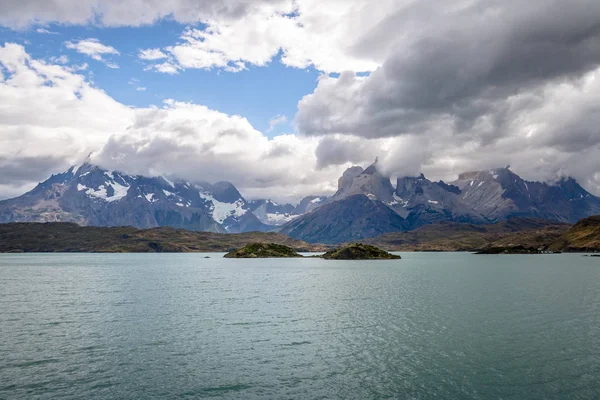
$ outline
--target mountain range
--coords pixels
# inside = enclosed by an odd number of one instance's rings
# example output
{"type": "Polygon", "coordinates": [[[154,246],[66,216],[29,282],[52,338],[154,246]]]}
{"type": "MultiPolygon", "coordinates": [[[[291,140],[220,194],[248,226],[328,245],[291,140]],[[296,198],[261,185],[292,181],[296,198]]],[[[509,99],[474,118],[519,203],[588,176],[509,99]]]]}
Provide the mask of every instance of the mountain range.
{"type": "Polygon", "coordinates": [[[533,218],[569,223],[600,213],[600,199],[587,192],[573,178],[564,178],[552,184],[526,181],[507,168],[461,173],[455,182],[432,181],[423,176],[397,178],[395,187],[388,177],[380,174],[376,163],[364,169],[358,165],[347,169],[338,181],[338,190],[333,196],[312,196],[302,199],[298,205],[280,204],[268,199],[246,200],[233,184],[226,182],[208,183],[127,174],[108,170],[88,162],[51,177],[20,197],[0,202],[0,223],[17,222],[72,222],[86,226],[133,226],[138,228],[169,227],[220,233],[237,233],[255,231],[276,231],[310,243],[337,243],[374,237],[385,233],[409,231],[428,225],[445,221],[481,225],[505,221],[512,217],[533,218]]]}

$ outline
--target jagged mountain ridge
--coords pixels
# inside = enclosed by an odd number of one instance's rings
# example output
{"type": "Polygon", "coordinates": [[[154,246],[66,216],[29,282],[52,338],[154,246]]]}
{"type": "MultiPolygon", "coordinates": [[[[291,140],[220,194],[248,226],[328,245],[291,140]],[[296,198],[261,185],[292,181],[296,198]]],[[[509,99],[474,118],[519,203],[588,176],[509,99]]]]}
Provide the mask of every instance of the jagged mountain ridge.
{"type": "Polygon", "coordinates": [[[74,222],[81,225],[112,226],[128,225],[143,228],[167,226],[192,230],[230,233],[279,230],[299,239],[329,243],[370,237],[385,232],[412,230],[429,224],[447,221],[479,225],[502,221],[514,216],[538,218],[573,223],[592,214],[600,214],[600,200],[586,191],[573,179],[567,178],[552,184],[524,181],[507,168],[464,173],[451,183],[429,181],[424,175],[398,178],[394,187],[389,178],[379,173],[376,163],[365,169],[357,166],[348,169],[338,181],[338,191],[332,196],[308,196],[297,205],[275,203],[271,200],[246,200],[233,184],[226,182],[209,183],[205,182],[170,181],[162,177],[147,177],[111,171],[87,163],[51,177],[23,196],[0,202],[0,222],[38,222],[57,221],[74,222]]]}
{"type": "Polygon", "coordinates": [[[501,221],[513,216],[539,218],[570,223],[575,223],[579,220],[600,213],[600,198],[591,194],[581,187],[575,179],[569,177],[563,178],[552,184],[538,182],[526,181],[513,172],[508,167],[485,171],[468,172],[459,175],[458,179],[451,183],[461,190],[460,198],[463,202],[493,222],[501,221]]]}
{"type": "MultiPolygon", "coordinates": [[[[389,178],[382,175],[374,164],[364,170],[357,166],[347,169],[338,182],[338,191],[325,202],[326,206],[360,195],[371,201],[384,205],[403,219],[403,223],[386,226],[371,220],[366,226],[359,216],[362,212],[363,218],[373,218],[370,203],[352,201],[354,221],[344,228],[347,233],[335,236],[346,241],[371,237],[373,225],[383,229],[391,229],[387,232],[417,229],[425,225],[442,222],[453,222],[480,225],[503,221],[513,217],[528,217],[570,223],[594,214],[600,214],[600,199],[587,192],[572,178],[563,179],[555,185],[525,181],[507,168],[461,174],[455,182],[450,183],[429,181],[424,175],[398,178],[395,190],[389,178]],[[356,233],[363,227],[363,233],[356,233]]],[[[314,211],[284,225],[280,230],[294,238],[310,241],[329,239],[324,233],[331,234],[328,226],[344,215],[339,208],[321,206],[314,211]],[[338,213],[337,217],[332,218],[331,212],[338,213]]]]}

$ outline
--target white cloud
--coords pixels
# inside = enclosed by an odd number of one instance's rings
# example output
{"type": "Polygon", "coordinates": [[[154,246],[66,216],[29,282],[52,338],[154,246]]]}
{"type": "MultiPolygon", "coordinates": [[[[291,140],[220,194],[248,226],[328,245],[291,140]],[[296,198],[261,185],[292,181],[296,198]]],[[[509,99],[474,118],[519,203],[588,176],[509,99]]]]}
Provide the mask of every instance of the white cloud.
{"type": "Polygon", "coordinates": [[[237,63],[265,66],[281,52],[281,61],[286,65],[298,68],[305,68],[311,66],[326,72],[339,72],[347,70],[360,71],[372,71],[380,65],[382,58],[363,54],[354,54],[353,47],[362,33],[374,27],[386,15],[378,9],[388,7],[387,12],[392,12],[395,4],[392,0],[383,0],[376,11],[368,0],[333,0],[325,3],[315,0],[301,0],[276,5],[268,4],[256,7],[242,18],[232,19],[223,17],[219,18],[207,19],[205,29],[187,28],[181,36],[181,42],[166,49],[183,68],[195,68],[206,69],[219,68],[236,71],[231,65],[237,63]]]}
{"type": "Polygon", "coordinates": [[[51,63],[60,64],[66,64],[70,61],[69,60],[68,56],[64,55],[60,55],[62,56],[53,56],[49,58],[49,60],[51,63]]]}
{"type": "Polygon", "coordinates": [[[47,29],[43,28],[37,28],[36,31],[37,33],[42,34],[57,35],[60,33],[52,31],[51,31],[47,29]]]}
{"type": "Polygon", "coordinates": [[[71,49],[88,56],[97,61],[103,62],[108,68],[119,68],[117,64],[111,61],[104,59],[104,55],[120,55],[120,52],[111,46],[102,44],[98,39],[92,38],[87,38],[89,39],[80,40],[76,42],[70,41],[65,42],[65,46],[69,49],[71,49]]]}
{"type": "Polygon", "coordinates": [[[155,48],[154,49],[150,49],[140,50],[138,57],[139,58],[143,60],[158,60],[163,59],[169,57],[159,49],[155,48]]]}
{"type": "Polygon", "coordinates": [[[281,114],[276,116],[275,116],[269,120],[269,128],[266,132],[271,132],[278,125],[286,123],[288,120],[286,116],[281,114]]]}
{"type": "Polygon", "coordinates": [[[142,87],[138,86],[137,88],[136,86],[136,91],[146,91],[147,89],[146,87],[142,87]]]}
{"type": "Polygon", "coordinates": [[[8,43],[0,47],[0,64],[8,74],[0,80],[0,170],[16,166],[23,166],[10,173],[0,172],[0,185],[20,188],[46,178],[49,171],[60,171],[86,153],[100,148],[113,132],[124,130],[133,119],[133,111],[112,99],[104,92],[91,86],[83,76],[75,74],[68,68],[31,58],[20,45],[8,43]]]}
{"type": "Polygon", "coordinates": [[[174,75],[178,74],[181,68],[177,65],[170,62],[165,62],[163,63],[150,65],[145,68],[144,70],[154,70],[158,72],[174,75]]]}
{"type": "Polygon", "coordinates": [[[305,194],[331,192],[343,167],[339,166],[317,169],[315,151],[319,140],[315,138],[304,138],[293,135],[280,135],[270,139],[252,127],[248,120],[240,116],[226,114],[198,105],[168,100],[162,108],[131,108],[117,102],[101,90],[90,85],[83,76],[74,73],[64,66],[50,64],[31,58],[21,45],[8,44],[0,48],[0,66],[9,74],[0,81],[0,196],[16,195],[47,177],[51,172],[59,172],[94,151],[93,160],[105,166],[130,172],[154,175],[173,174],[191,180],[231,180],[247,197],[264,196],[284,200],[297,200],[305,194]]]}

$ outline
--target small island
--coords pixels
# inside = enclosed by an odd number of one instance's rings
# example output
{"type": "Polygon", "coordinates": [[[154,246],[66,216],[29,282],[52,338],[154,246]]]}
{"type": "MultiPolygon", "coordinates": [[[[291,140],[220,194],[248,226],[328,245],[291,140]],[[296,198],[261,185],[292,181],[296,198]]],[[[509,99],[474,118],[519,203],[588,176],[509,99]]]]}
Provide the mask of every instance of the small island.
{"type": "Polygon", "coordinates": [[[295,258],[304,257],[292,248],[284,245],[273,243],[251,243],[241,248],[228,253],[223,257],[228,258],[295,258]]]}
{"type": "MultiPolygon", "coordinates": [[[[328,260],[390,260],[401,259],[401,257],[380,249],[374,246],[359,243],[355,243],[328,252],[322,255],[314,256],[311,258],[322,258],[328,260]]],[[[284,245],[272,243],[251,243],[239,249],[231,251],[224,256],[226,258],[301,258],[304,257],[294,249],[284,245]]]]}
{"type": "Polygon", "coordinates": [[[487,255],[492,254],[490,255],[507,254],[543,254],[542,251],[533,247],[527,247],[519,245],[520,246],[492,247],[486,248],[476,252],[475,254],[480,255],[487,255]]]}
{"type": "Polygon", "coordinates": [[[328,260],[386,260],[401,259],[401,257],[390,253],[373,246],[360,243],[355,243],[335,250],[329,251],[321,257],[328,260]]]}

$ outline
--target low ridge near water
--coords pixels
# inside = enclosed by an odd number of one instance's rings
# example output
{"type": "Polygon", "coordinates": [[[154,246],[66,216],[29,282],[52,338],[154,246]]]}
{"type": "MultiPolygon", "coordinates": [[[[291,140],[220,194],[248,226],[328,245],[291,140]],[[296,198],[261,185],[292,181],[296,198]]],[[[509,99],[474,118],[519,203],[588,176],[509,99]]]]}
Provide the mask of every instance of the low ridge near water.
{"type": "MultiPolygon", "coordinates": [[[[157,228],[141,230],[130,227],[81,227],[72,223],[10,223],[0,225],[0,252],[195,252],[230,251],[254,242],[282,244],[298,251],[327,251],[337,246],[322,244],[312,244],[277,233],[252,232],[239,234],[223,234],[168,228],[157,228]]],[[[534,219],[513,218],[496,224],[484,225],[445,223],[427,225],[410,232],[389,233],[370,239],[365,239],[363,243],[375,246],[387,251],[475,251],[492,247],[513,247],[520,246],[551,251],[593,252],[600,251],[600,216],[585,219],[574,225],[534,219]]]]}

